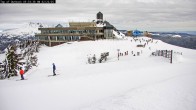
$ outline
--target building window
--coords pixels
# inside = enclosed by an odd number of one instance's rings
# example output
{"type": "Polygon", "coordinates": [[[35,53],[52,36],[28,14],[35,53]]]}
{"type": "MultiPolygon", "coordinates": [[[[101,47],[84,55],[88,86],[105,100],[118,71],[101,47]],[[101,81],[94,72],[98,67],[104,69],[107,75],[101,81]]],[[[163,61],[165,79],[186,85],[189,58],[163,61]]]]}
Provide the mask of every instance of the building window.
{"type": "Polygon", "coordinates": [[[46,37],[47,36],[39,36],[39,40],[47,40],[46,37]]]}
{"type": "Polygon", "coordinates": [[[56,41],[56,36],[50,36],[50,40],[52,40],[56,41]]]}
{"type": "Polygon", "coordinates": [[[75,41],[77,36],[72,36],[72,40],[75,41]]]}
{"type": "Polygon", "coordinates": [[[49,33],[53,33],[53,30],[50,30],[49,33]]]}
{"type": "Polygon", "coordinates": [[[67,36],[64,36],[64,39],[67,40],[67,36]]]}
{"type": "Polygon", "coordinates": [[[103,30],[99,30],[100,33],[103,33],[103,30]]]}
{"type": "Polygon", "coordinates": [[[89,30],[90,35],[91,34],[94,34],[95,32],[95,30],[89,30]]]}
{"type": "Polygon", "coordinates": [[[49,36],[44,36],[45,40],[49,40],[48,37],[49,36]]]}
{"type": "Polygon", "coordinates": [[[57,36],[57,40],[59,41],[63,41],[64,40],[64,36],[57,36]]]}
{"type": "Polygon", "coordinates": [[[63,33],[63,30],[59,30],[59,33],[63,33]]]}
{"type": "Polygon", "coordinates": [[[68,33],[68,31],[67,30],[63,30],[63,33],[68,33]]]}
{"type": "Polygon", "coordinates": [[[71,41],[71,36],[67,36],[65,37],[67,41],[71,41]]]}

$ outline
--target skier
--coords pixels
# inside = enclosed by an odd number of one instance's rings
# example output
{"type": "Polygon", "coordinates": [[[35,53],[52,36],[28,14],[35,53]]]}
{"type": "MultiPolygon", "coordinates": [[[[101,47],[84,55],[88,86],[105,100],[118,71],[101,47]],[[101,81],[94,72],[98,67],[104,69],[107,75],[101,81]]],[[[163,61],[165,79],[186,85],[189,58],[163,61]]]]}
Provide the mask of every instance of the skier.
{"type": "Polygon", "coordinates": [[[94,56],[92,58],[93,61],[92,61],[94,65],[96,62],[96,57],[94,53],[94,56]]]}
{"type": "Polygon", "coordinates": [[[21,80],[24,80],[24,75],[23,77],[24,71],[21,67],[20,70],[21,80]]]}
{"type": "Polygon", "coordinates": [[[89,65],[90,63],[91,65],[91,60],[90,56],[87,55],[89,65]]]}
{"type": "Polygon", "coordinates": [[[55,64],[53,62],[53,76],[57,75],[56,74],[55,72],[56,68],[55,64]]]}

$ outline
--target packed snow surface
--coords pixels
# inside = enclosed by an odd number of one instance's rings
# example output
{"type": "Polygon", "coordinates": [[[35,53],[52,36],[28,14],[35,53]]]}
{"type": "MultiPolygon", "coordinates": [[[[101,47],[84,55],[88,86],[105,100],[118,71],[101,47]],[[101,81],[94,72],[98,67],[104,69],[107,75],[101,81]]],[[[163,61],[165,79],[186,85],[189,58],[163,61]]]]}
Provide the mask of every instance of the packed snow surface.
{"type": "Polygon", "coordinates": [[[144,45],[149,38],[140,37],[141,42],[132,38],[128,38],[121,40],[102,40],[94,41],[74,42],[68,43],[53,47],[42,46],[39,53],[37,53],[39,61],[39,65],[25,74],[25,78],[29,80],[19,81],[15,81],[21,78],[20,76],[0,81],[0,101],[1,103],[0,110],[196,110],[196,67],[195,69],[196,61],[196,50],[187,49],[167,44],[157,40],[153,40],[153,42],[148,42],[145,47],[137,47],[138,43],[144,45]],[[169,59],[158,56],[151,56],[151,53],[157,50],[173,50],[177,52],[182,52],[182,55],[176,54],[173,63],[170,63],[169,59]],[[93,64],[88,64],[86,58],[95,54],[98,60],[102,52],[109,52],[109,56],[106,62],[93,64]],[[52,63],[56,64],[57,69],[56,73],[60,75],[48,77],[48,75],[52,75],[52,63]],[[128,50],[128,55],[124,55],[117,58],[118,48],[122,54],[128,50]],[[141,52],[139,56],[137,56],[137,52],[141,52]]]}

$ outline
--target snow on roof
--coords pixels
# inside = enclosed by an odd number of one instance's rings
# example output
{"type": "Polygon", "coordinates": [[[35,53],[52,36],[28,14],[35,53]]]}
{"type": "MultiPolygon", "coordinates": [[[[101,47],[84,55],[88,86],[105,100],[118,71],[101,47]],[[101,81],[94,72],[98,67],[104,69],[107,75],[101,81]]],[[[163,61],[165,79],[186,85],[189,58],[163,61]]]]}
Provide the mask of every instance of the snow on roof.
{"type": "Polygon", "coordinates": [[[95,25],[98,27],[104,27],[106,25],[103,23],[99,23],[95,25]]]}
{"type": "Polygon", "coordinates": [[[60,27],[60,28],[64,27],[60,24],[58,24],[58,25],[54,27],[58,28],[60,27]]]}

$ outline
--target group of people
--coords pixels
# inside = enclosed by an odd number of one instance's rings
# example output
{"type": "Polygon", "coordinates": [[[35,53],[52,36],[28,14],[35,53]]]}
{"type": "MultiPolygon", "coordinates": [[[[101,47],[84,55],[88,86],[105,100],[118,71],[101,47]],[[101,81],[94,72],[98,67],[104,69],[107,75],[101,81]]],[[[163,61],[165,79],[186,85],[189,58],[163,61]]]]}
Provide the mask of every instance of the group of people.
{"type": "Polygon", "coordinates": [[[128,55],[128,51],[126,51],[126,53],[125,51],[123,55],[123,53],[118,53],[118,58],[120,56],[124,56],[128,55]]]}
{"type": "MultiPolygon", "coordinates": [[[[25,73],[23,69],[21,68],[23,67],[21,67],[19,72],[21,76],[21,80],[22,80],[26,79],[24,77],[24,73],[25,73]]],[[[53,76],[57,75],[56,74],[55,70],[56,72],[56,67],[54,63],[52,64],[53,66],[53,76]]]]}

